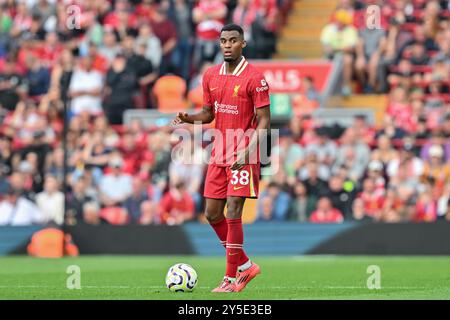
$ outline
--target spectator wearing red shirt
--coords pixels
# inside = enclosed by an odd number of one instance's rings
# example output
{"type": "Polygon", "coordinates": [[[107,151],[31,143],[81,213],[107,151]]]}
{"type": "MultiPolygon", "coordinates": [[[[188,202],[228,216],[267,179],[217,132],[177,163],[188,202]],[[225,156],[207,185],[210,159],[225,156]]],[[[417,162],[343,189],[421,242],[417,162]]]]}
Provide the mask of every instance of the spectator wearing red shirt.
{"type": "Polygon", "coordinates": [[[252,33],[256,46],[256,59],[268,59],[275,52],[276,42],[276,34],[279,23],[279,12],[277,7],[276,0],[254,0],[250,9],[254,12],[255,20],[252,26],[252,33]]]}
{"type": "Polygon", "coordinates": [[[157,9],[157,5],[154,0],[143,0],[142,3],[138,4],[136,7],[135,14],[138,20],[138,24],[141,25],[146,24],[150,22],[150,18],[157,9]]]}
{"type": "Polygon", "coordinates": [[[108,14],[105,18],[103,22],[104,26],[109,26],[119,33],[120,36],[125,36],[128,32],[132,32],[136,30],[138,21],[136,15],[130,12],[129,11],[129,5],[127,0],[117,0],[115,6],[115,10],[108,14]]]}
{"type": "Polygon", "coordinates": [[[358,199],[361,199],[363,202],[365,214],[377,219],[381,213],[384,203],[384,192],[381,190],[376,188],[376,185],[374,180],[370,178],[364,180],[363,184],[363,188],[362,192],[358,195],[358,199]]]}
{"type": "Polygon", "coordinates": [[[58,36],[56,32],[48,32],[45,37],[45,42],[40,46],[35,49],[37,57],[41,60],[42,65],[45,67],[51,68],[57,63],[58,59],[64,48],[62,44],[59,41],[58,36]]]}
{"type": "Polygon", "coordinates": [[[184,184],[180,182],[176,185],[170,188],[168,192],[163,196],[160,203],[160,207],[161,219],[163,223],[170,225],[178,225],[188,220],[191,220],[194,216],[194,211],[195,209],[194,202],[188,191],[186,189],[184,184]]]}
{"type": "Polygon", "coordinates": [[[317,204],[317,209],[312,212],[310,219],[310,223],[340,223],[344,221],[343,216],[341,212],[337,209],[333,207],[330,199],[326,197],[321,197],[317,204]]]}
{"type": "Polygon", "coordinates": [[[104,75],[106,74],[110,66],[109,61],[108,59],[99,53],[97,45],[93,42],[89,42],[88,49],[88,54],[91,58],[93,62],[93,69],[98,71],[104,75]]]}
{"type": "Polygon", "coordinates": [[[437,203],[433,199],[431,190],[428,188],[419,194],[418,200],[415,207],[415,214],[412,218],[412,221],[421,222],[432,222],[436,221],[437,217],[437,203]]]}
{"type": "Polygon", "coordinates": [[[223,1],[217,0],[201,0],[193,11],[193,20],[196,25],[196,36],[197,40],[194,51],[194,60],[193,65],[200,66],[205,61],[213,61],[219,50],[217,39],[219,38],[221,30],[224,24],[227,13],[227,8],[223,1]]]}
{"type": "Polygon", "coordinates": [[[387,108],[387,114],[393,117],[396,126],[405,130],[409,132],[410,129],[413,124],[412,121],[412,109],[406,89],[402,87],[398,87],[391,91],[390,101],[387,108]]]}

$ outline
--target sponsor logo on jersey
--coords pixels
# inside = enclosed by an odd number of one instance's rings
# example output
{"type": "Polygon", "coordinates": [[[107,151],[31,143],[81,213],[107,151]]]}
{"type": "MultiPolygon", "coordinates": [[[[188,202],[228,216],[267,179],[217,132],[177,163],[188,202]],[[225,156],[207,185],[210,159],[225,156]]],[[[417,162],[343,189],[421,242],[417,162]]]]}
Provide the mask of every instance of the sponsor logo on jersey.
{"type": "Polygon", "coordinates": [[[230,114],[237,115],[239,114],[238,107],[233,105],[221,104],[219,104],[216,100],[214,103],[215,109],[215,113],[225,113],[230,114]]]}
{"type": "Polygon", "coordinates": [[[256,90],[258,92],[262,92],[268,90],[269,88],[265,79],[263,79],[259,82],[261,82],[262,87],[257,87],[256,90]]]}

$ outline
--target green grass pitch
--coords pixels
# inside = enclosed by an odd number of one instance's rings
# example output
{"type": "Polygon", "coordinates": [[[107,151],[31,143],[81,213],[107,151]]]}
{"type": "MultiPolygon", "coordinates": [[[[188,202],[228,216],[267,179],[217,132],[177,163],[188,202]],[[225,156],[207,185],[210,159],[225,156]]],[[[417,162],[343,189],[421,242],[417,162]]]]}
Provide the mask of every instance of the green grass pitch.
{"type": "Polygon", "coordinates": [[[261,265],[262,273],[252,281],[243,292],[230,294],[214,294],[209,291],[216,286],[223,275],[225,265],[224,258],[217,257],[175,256],[83,256],[78,258],[50,259],[39,259],[27,257],[0,257],[0,299],[172,299],[176,300],[189,299],[361,299],[450,299],[450,257],[352,257],[318,256],[279,257],[255,257],[254,260],[261,265]],[[198,284],[193,293],[172,293],[167,290],[164,283],[165,275],[169,267],[178,262],[189,263],[195,268],[199,276],[198,284]],[[69,265],[78,265],[81,270],[81,290],[70,290],[65,286],[69,276],[66,272],[69,265]],[[369,275],[366,268],[371,265],[378,265],[381,271],[381,290],[369,290],[366,285],[369,275]]]}

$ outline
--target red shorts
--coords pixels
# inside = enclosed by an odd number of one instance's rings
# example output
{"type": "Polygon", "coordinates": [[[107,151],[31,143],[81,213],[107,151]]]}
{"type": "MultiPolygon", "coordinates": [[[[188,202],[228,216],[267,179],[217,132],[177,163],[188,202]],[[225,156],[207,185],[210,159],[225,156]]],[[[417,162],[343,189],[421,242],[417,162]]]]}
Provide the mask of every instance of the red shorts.
{"type": "Polygon", "coordinates": [[[233,196],[249,198],[257,198],[258,196],[260,169],[260,164],[251,164],[243,166],[243,169],[231,171],[229,166],[218,166],[212,164],[208,166],[205,182],[204,197],[218,199],[225,199],[229,196],[233,196]]]}

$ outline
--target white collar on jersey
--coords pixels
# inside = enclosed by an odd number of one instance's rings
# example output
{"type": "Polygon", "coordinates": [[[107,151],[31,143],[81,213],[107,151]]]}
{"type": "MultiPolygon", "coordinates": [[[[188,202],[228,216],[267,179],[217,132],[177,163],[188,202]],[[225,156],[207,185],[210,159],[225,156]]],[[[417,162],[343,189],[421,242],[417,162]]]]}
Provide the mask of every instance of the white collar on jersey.
{"type": "MultiPolygon", "coordinates": [[[[242,58],[240,62],[231,75],[238,76],[244,71],[248,64],[248,60],[247,62],[244,56],[242,56],[242,58]]],[[[227,63],[225,62],[223,62],[219,72],[219,75],[227,75],[227,63]]]]}

